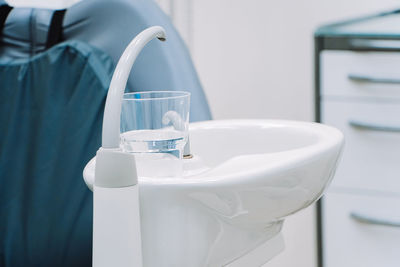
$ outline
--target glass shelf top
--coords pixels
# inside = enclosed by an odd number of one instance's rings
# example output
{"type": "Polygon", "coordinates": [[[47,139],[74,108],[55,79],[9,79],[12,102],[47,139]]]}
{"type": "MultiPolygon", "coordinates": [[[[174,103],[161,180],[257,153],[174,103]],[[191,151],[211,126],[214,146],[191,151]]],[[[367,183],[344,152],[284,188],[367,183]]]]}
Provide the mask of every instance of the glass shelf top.
{"type": "Polygon", "coordinates": [[[395,11],[383,13],[373,16],[364,17],[356,19],[344,21],[337,23],[320,26],[315,33],[316,36],[327,37],[331,36],[356,37],[396,38],[400,38],[400,10],[395,10],[395,11]]]}

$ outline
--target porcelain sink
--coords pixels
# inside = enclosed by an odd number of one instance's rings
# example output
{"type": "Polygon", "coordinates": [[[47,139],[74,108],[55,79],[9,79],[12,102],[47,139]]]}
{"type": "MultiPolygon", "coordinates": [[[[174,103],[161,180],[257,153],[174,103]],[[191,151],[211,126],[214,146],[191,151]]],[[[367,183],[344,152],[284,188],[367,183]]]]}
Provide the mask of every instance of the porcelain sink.
{"type": "MultiPolygon", "coordinates": [[[[228,120],[193,123],[190,126],[190,139],[193,158],[184,160],[184,164],[186,171],[183,177],[169,178],[159,178],[139,177],[142,241],[144,267],[177,266],[219,266],[260,266],[282,250],[284,245],[279,234],[285,217],[307,207],[320,197],[333,178],[344,141],[342,133],[334,128],[316,123],[272,120],[228,120]],[[201,171],[190,171],[201,166],[201,171]]],[[[95,158],[86,167],[84,173],[85,181],[91,189],[93,183],[95,158]]]]}

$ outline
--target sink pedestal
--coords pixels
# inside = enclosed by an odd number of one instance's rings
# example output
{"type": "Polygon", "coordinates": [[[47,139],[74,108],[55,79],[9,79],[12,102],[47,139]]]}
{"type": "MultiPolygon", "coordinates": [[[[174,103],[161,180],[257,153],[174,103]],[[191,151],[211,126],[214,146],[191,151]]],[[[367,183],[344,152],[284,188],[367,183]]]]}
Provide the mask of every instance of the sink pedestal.
{"type": "Polygon", "coordinates": [[[273,258],[284,250],[284,241],[281,231],[278,234],[245,255],[236,260],[231,263],[227,264],[226,267],[233,267],[254,266],[261,266],[273,258]]]}
{"type": "MultiPolygon", "coordinates": [[[[343,135],[337,130],[331,127],[315,123],[271,120],[233,120],[229,121],[209,121],[190,124],[190,136],[192,153],[206,165],[205,171],[182,177],[159,178],[139,177],[139,190],[143,265],[147,267],[219,267],[224,266],[253,267],[262,265],[283,250],[283,241],[280,232],[285,217],[307,207],[319,199],[333,178],[343,144],[343,135]]],[[[86,166],[84,173],[85,182],[92,188],[94,177],[95,159],[86,166]]]]}

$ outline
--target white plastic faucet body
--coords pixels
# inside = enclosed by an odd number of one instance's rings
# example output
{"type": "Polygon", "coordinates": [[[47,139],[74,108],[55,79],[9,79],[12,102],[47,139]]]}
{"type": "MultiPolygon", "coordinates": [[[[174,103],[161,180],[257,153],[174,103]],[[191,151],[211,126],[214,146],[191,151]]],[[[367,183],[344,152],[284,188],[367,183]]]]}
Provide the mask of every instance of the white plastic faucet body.
{"type": "Polygon", "coordinates": [[[119,148],[120,124],[120,116],[123,96],[128,78],[133,64],[140,52],[149,41],[155,38],[164,41],[166,38],[165,32],[163,28],[159,26],[154,26],[143,31],[132,40],[122,55],[115,69],[110,86],[107,97],[104,114],[103,124],[102,147],[105,148],[119,148]]]}
{"type": "Polygon", "coordinates": [[[165,32],[162,27],[154,26],[143,31],[132,40],[120,58],[113,75],[106,101],[103,123],[102,146],[97,152],[94,184],[93,189],[93,267],[142,267],[142,256],[139,200],[138,181],[134,155],[120,151],[120,119],[123,96],[130,71],[138,55],[147,43],[154,38],[165,40],[165,32]]]}

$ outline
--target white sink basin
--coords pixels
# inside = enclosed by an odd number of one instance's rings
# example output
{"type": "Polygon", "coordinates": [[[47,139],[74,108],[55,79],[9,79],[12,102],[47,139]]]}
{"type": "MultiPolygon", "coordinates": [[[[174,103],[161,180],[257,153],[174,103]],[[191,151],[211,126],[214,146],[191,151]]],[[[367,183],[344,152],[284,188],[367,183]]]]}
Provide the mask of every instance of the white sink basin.
{"type": "MultiPolygon", "coordinates": [[[[332,179],[335,171],[343,144],[343,134],[334,128],[315,123],[269,120],[233,120],[229,121],[209,121],[190,124],[191,151],[196,156],[191,160],[185,160],[188,167],[199,156],[209,169],[199,174],[177,178],[139,178],[140,192],[143,258],[145,267],[190,266],[259,266],[268,260],[282,249],[281,240],[277,236],[281,229],[284,217],[307,207],[318,199],[332,179]],[[275,242],[272,246],[268,244],[269,240],[275,242]],[[262,252],[255,253],[258,248],[262,252]]],[[[93,182],[95,161],[92,160],[85,169],[84,178],[90,188],[93,182]]]]}

